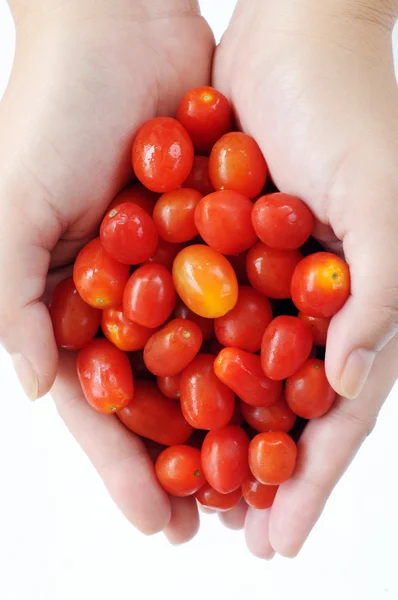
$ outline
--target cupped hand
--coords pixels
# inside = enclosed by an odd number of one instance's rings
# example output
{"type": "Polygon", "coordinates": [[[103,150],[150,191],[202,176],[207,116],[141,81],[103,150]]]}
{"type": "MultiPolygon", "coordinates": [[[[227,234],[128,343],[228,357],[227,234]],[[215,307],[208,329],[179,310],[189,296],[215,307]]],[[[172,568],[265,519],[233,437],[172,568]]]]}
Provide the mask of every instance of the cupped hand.
{"type": "Polygon", "coordinates": [[[351,296],[345,306],[332,320],[327,341],[326,366],[329,380],[340,395],[335,407],[328,415],[309,424],[300,441],[300,460],[293,480],[281,486],[271,511],[249,510],[246,520],[247,543],[255,554],[270,557],[274,550],[286,556],[296,555],[320,514],[329,494],[375,423],[379,411],[398,375],[398,204],[398,97],[393,65],[391,34],[398,11],[398,2],[382,2],[330,0],[320,3],[309,0],[241,1],[215,57],[214,85],[230,98],[243,130],[256,138],[267,160],[273,178],[279,190],[299,196],[310,206],[318,221],[314,233],[324,246],[344,255],[351,269],[351,296]]]}

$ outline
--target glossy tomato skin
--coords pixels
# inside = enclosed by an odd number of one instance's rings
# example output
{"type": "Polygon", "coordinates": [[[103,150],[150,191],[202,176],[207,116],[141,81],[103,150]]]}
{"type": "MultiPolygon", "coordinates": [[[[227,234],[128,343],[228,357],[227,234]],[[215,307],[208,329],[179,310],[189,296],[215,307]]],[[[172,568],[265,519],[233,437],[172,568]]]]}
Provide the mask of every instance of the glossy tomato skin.
{"type": "Polygon", "coordinates": [[[207,341],[213,338],[214,332],[214,320],[199,316],[188,308],[180,299],[177,299],[176,306],[174,312],[174,316],[178,318],[187,319],[191,320],[199,326],[202,332],[203,340],[207,341]]]}
{"type": "Polygon", "coordinates": [[[205,483],[205,479],[202,471],[201,460],[201,453],[198,449],[185,445],[174,445],[162,451],[156,460],[155,469],[157,477],[163,489],[173,496],[182,497],[191,495],[198,491],[205,483]]]}
{"type": "Polygon", "coordinates": [[[207,244],[222,254],[233,255],[241,253],[248,249],[256,243],[257,237],[251,222],[252,203],[247,197],[233,191],[223,190],[208,195],[202,198],[198,203],[195,210],[195,223],[200,235],[207,244]]]}
{"type": "Polygon", "coordinates": [[[309,324],[311,327],[313,337],[313,341],[316,346],[322,347],[326,347],[327,334],[331,319],[331,317],[314,317],[299,313],[298,316],[301,320],[309,324]]]}
{"type": "Polygon", "coordinates": [[[101,312],[84,302],[80,296],[73,281],[73,277],[69,277],[59,283],[53,292],[49,307],[55,338],[58,347],[71,350],[78,350],[94,338],[99,328],[101,319],[101,312]]]}
{"type": "Polygon", "coordinates": [[[298,250],[279,250],[270,248],[261,242],[257,242],[249,251],[247,255],[246,267],[249,280],[252,286],[264,295],[274,299],[286,299],[291,297],[291,284],[294,271],[302,257],[298,250]]]}
{"type": "Polygon", "coordinates": [[[124,289],[128,279],[129,273],[129,266],[118,262],[105,251],[101,243],[99,238],[95,238],[84,247],[79,253],[74,264],[73,279],[76,287],[80,295],[85,302],[91,306],[102,309],[110,307],[118,307],[121,303],[124,289]]]}
{"type": "Polygon", "coordinates": [[[236,348],[224,348],[217,357],[214,363],[214,370],[217,377],[226,385],[235,392],[238,397],[245,402],[253,406],[269,406],[275,403],[278,399],[282,390],[282,383],[279,381],[274,381],[268,378],[264,373],[261,366],[261,360],[259,356],[236,348]]]}
{"type": "Polygon", "coordinates": [[[251,406],[244,402],[240,402],[240,409],[243,419],[257,432],[261,432],[278,431],[288,433],[293,429],[296,421],[296,415],[289,407],[286,401],[284,392],[283,391],[277,401],[272,405],[267,407],[255,406],[251,406]]]}
{"type": "Polygon", "coordinates": [[[158,234],[154,223],[152,219],[144,209],[128,201],[113,208],[107,213],[102,222],[100,230],[100,236],[101,242],[105,250],[116,260],[124,264],[135,265],[147,260],[153,255],[156,250],[158,242],[158,234]]]}
{"type": "Polygon", "coordinates": [[[262,484],[278,486],[288,480],[294,472],[297,458],[297,449],[296,445],[290,436],[283,432],[269,432],[265,433],[260,433],[251,440],[249,448],[249,459],[250,469],[254,477],[262,484]]]}
{"type": "Polygon", "coordinates": [[[326,376],[324,362],[318,359],[309,359],[301,366],[302,367],[286,380],[286,396],[287,402],[291,410],[300,417],[307,419],[319,418],[328,412],[336,399],[336,393],[330,385],[326,376]]]}
{"type": "Polygon", "coordinates": [[[217,378],[214,372],[214,357],[210,355],[200,354],[182,371],[180,383],[181,407],[186,419],[194,428],[208,430],[226,426],[233,416],[235,405],[234,393],[217,378]]]}
{"type": "Polygon", "coordinates": [[[242,486],[242,494],[245,501],[250,507],[258,509],[266,509],[271,507],[274,501],[279,486],[267,485],[262,484],[251,474],[250,474],[243,483],[242,486]]]}
{"type": "Polygon", "coordinates": [[[107,213],[118,206],[127,202],[132,203],[137,205],[147,212],[151,217],[153,212],[154,207],[159,196],[160,195],[149,190],[140,183],[136,183],[127,187],[118,194],[111,203],[108,208],[107,213]]]}
{"type": "Polygon", "coordinates": [[[192,170],[186,181],[184,182],[183,187],[191,188],[196,190],[200,192],[203,196],[207,195],[215,191],[211,183],[209,176],[209,171],[208,167],[209,161],[208,157],[199,155],[195,155],[194,162],[192,170]]]}
{"type": "Polygon", "coordinates": [[[255,231],[260,240],[270,247],[282,250],[288,250],[297,249],[305,243],[311,234],[314,223],[314,218],[309,208],[299,198],[283,193],[276,193],[263,196],[257,200],[253,207],[252,214],[252,222],[255,231]]]}
{"type": "Polygon", "coordinates": [[[135,395],[133,400],[123,409],[118,412],[119,418],[130,430],[139,435],[164,445],[168,446],[184,444],[189,438],[193,431],[192,427],[187,423],[182,414],[179,404],[173,400],[167,398],[161,393],[156,384],[150,381],[142,380],[135,380],[135,395]]]}
{"type": "Polygon", "coordinates": [[[132,275],[129,279],[124,290],[123,303],[123,311],[127,318],[146,327],[152,328],[156,328],[162,325],[170,316],[174,308],[176,300],[176,295],[171,274],[163,265],[153,263],[139,267],[132,275]]]}
{"type": "Polygon", "coordinates": [[[131,366],[126,354],[114,346],[107,339],[93,339],[79,353],[77,360],[77,370],[80,383],[85,397],[90,405],[100,412],[108,414],[121,409],[126,406],[132,401],[134,394],[134,384],[131,366]]]}
{"type": "Polygon", "coordinates": [[[224,315],[235,306],[238,296],[238,285],[236,276],[231,265],[224,256],[208,246],[202,245],[192,245],[182,250],[176,258],[173,265],[173,279],[176,290],[183,302],[194,312],[200,316],[208,318],[216,318],[224,315]]]}
{"type": "Polygon", "coordinates": [[[232,492],[240,487],[247,476],[249,472],[248,456],[249,440],[248,436],[242,428],[228,425],[228,426],[210,431],[205,438],[202,447],[202,466],[207,482],[217,491],[224,494],[232,492]]]}
{"type": "Polygon", "coordinates": [[[177,244],[164,241],[162,238],[159,238],[158,244],[154,254],[146,261],[143,264],[155,263],[160,264],[167,268],[171,272],[173,263],[175,259],[179,252],[183,249],[184,245],[182,244],[177,244]]]}
{"type": "Polygon", "coordinates": [[[157,384],[160,390],[167,398],[173,399],[179,401],[180,397],[180,384],[181,374],[176,375],[172,376],[157,377],[157,384]]]}
{"type": "Polygon", "coordinates": [[[196,208],[203,195],[196,190],[188,188],[179,188],[161,196],[157,202],[153,214],[153,218],[158,232],[161,238],[172,243],[180,243],[189,241],[198,235],[198,231],[194,217],[196,208]]]}
{"type": "Polygon", "coordinates": [[[133,143],[132,156],[132,163],[135,174],[141,183],[150,190],[154,192],[163,193],[176,189],[186,180],[192,169],[194,157],[194,151],[192,142],[185,128],[175,119],[168,117],[158,117],[145,123],[139,130],[133,143]]]}
{"type": "Polygon", "coordinates": [[[174,319],[168,323],[161,329],[152,335],[145,346],[144,353],[144,360],[147,367],[155,375],[164,377],[177,375],[193,360],[199,351],[202,343],[202,334],[198,325],[193,322],[186,319],[174,319]]]}
{"type": "Polygon", "coordinates": [[[196,152],[200,154],[209,154],[213,146],[220,137],[231,130],[232,126],[232,110],[228,100],[224,95],[215,89],[209,86],[202,86],[202,87],[191,90],[185,94],[180,103],[177,113],[177,118],[187,130],[193,142],[196,152]]]}
{"type": "Polygon", "coordinates": [[[291,289],[293,302],[302,313],[315,317],[331,317],[341,309],[350,295],[350,274],[348,265],[343,259],[331,253],[325,252],[320,252],[306,257],[297,265],[292,278],[291,289]]]}
{"type": "Polygon", "coordinates": [[[227,511],[235,507],[239,502],[242,496],[241,488],[239,488],[227,494],[223,494],[214,489],[206,482],[195,495],[196,499],[202,506],[221,512],[227,511]]]}
{"type": "Polygon", "coordinates": [[[279,316],[274,319],[265,330],[262,342],[261,353],[261,362],[264,373],[270,378],[276,380],[283,380],[291,375],[300,368],[310,354],[312,347],[313,340],[310,326],[296,317],[288,316],[279,316]]]}
{"type": "Polygon", "coordinates": [[[131,352],[143,349],[145,345],[154,332],[154,330],[138,324],[126,318],[121,308],[111,308],[102,310],[102,320],[101,324],[102,330],[107,339],[115,345],[116,347],[125,352],[131,352]]]}
{"type": "Polygon", "coordinates": [[[266,328],[272,320],[272,309],[269,300],[256,290],[248,286],[240,286],[239,291],[238,300],[235,306],[230,312],[223,316],[215,319],[214,326],[215,335],[220,343],[224,346],[236,347],[249,352],[257,352],[260,348],[263,334],[266,328]]]}
{"type": "Polygon", "coordinates": [[[242,194],[250,198],[254,198],[260,194],[266,181],[267,175],[267,165],[259,147],[253,138],[241,132],[232,132],[226,134],[217,141],[214,146],[210,155],[209,164],[209,169],[210,179],[213,185],[216,190],[231,190],[242,194]]]}

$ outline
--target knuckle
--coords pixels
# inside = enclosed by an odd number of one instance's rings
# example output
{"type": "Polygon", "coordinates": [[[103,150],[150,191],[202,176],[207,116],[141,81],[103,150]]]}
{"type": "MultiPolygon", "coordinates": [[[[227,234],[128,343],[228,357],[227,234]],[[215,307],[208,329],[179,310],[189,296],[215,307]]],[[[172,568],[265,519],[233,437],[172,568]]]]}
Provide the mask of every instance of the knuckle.
{"type": "Polygon", "coordinates": [[[346,407],[341,404],[337,404],[331,414],[333,415],[334,419],[338,420],[342,422],[351,424],[353,426],[365,437],[369,436],[372,432],[376,424],[377,420],[377,415],[371,414],[363,416],[357,413],[356,411],[346,407]]]}

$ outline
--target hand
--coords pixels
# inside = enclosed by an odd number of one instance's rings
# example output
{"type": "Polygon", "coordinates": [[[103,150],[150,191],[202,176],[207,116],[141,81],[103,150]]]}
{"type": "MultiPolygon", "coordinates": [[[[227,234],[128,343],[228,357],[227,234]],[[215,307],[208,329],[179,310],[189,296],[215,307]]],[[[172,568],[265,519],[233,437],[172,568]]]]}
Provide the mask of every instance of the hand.
{"type": "Polygon", "coordinates": [[[271,511],[249,510],[246,520],[247,544],[255,554],[269,558],[275,551],[287,556],[296,555],[320,514],[329,494],[375,423],[379,411],[398,375],[398,236],[398,98],[391,47],[391,33],[398,11],[398,2],[329,0],[319,3],[308,0],[241,0],[216,55],[213,84],[231,98],[243,130],[256,138],[268,162],[271,174],[279,189],[300,197],[310,206],[318,221],[314,234],[324,246],[344,255],[350,266],[352,277],[352,294],[346,305],[332,321],[327,343],[326,366],[329,380],[340,396],[331,414],[309,423],[300,441],[300,460],[293,480],[281,486],[271,511]]]}
{"type": "Polygon", "coordinates": [[[152,464],[141,441],[125,429],[117,419],[95,413],[84,400],[76,374],[75,355],[62,352],[59,363],[49,314],[42,300],[43,293],[65,276],[78,251],[94,236],[108,204],[130,176],[130,150],[135,131],[142,122],[157,115],[173,114],[181,97],[189,88],[208,83],[213,47],[213,37],[194,0],[165,0],[161,3],[136,0],[59,1],[47,0],[36,9],[19,0],[11,3],[17,27],[17,47],[14,67],[10,83],[0,107],[0,282],[0,338],[12,356],[26,393],[33,399],[47,393],[60,369],[52,391],[60,414],[97,469],[114,499],[130,521],[147,534],[163,530],[173,542],[184,541],[194,534],[199,524],[195,500],[169,499],[157,483],[152,464]]]}

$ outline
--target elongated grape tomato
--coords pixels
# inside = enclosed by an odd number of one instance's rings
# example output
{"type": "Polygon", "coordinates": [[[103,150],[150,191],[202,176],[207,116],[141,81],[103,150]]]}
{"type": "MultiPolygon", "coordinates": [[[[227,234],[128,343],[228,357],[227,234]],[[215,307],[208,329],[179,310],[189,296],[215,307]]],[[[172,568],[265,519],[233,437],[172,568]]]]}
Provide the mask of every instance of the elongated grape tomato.
{"type": "Polygon", "coordinates": [[[249,506],[258,509],[266,509],[271,507],[274,501],[279,486],[265,485],[256,480],[256,478],[251,474],[250,474],[243,483],[242,486],[242,494],[244,499],[249,506]]]}
{"type": "Polygon", "coordinates": [[[148,340],[153,334],[155,330],[145,327],[126,318],[121,308],[111,308],[102,310],[102,323],[101,321],[102,330],[107,339],[115,345],[119,349],[126,352],[131,352],[143,349],[148,340]]]}
{"type": "Polygon", "coordinates": [[[309,419],[319,418],[328,412],[335,401],[336,393],[330,385],[326,376],[324,362],[318,359],[308,359],[296,372],[287,379],[286,384],[286,397],[288,405],[293,412],[302,418],[309,419]]]}
{"type": "Polygon", "coordinates": [[[240,502],[242,495],[242,490],[239,488],[227,494],[218,492],[206,482],[196,493],[195,496],[198,502],[203,506],[207,508],[222,512],[230,510],[240,502]]]}
{"type": "Polygon", "coordinates": [[[252,406],[244,402],[240,402],[240,410],[243,418],[255,431],[259,432],[278,431],[288,433],[293,429],[296,421],[296,415],[287,404],[284,391],[282,392],[278,400],[270,406],[252,406]]]}
{"type": "Polygon", "coordinates": [[[194,217],[196,208],[203,195],[196,190],[188,188],[178,188],[176,190],[163,194],[156,203],[153,214],[153,219],[160,237],[166,241],[177,243],[186,242],[192,239],[198,235],[198,231],[194,217]]]}
{"type": "Polygon", "coordinates": [[[297,448],[295,443],[289,435],[283,432],[269,432],[265,433],[260,433],[251,440],[249,448],[249,459],[250,469],[254,477],[262,484],[278,486],[288,480],[295,470],[297,457],[297,448]]]}
{"type": "Polygon", "coordinates": [[[270,248],[260,241],[248,251],[246,262],[247,275],[252,286],[264,295],[274,299],[286,299],[291,297],[291,284],[294,271],[302,257],[298,250],[279,250],[270,248]]]}
{"type": "Polygon", "coordinates": [[[201,463],[201,452],[197,449],[187,445],[174,445],[162,451],[156,461],[155,468],[157,477],[161,485],[169,494],[179,497],[183,497],[191,495],[198,491],[205,483],[205,479],[203,473],[201,463]]]}

